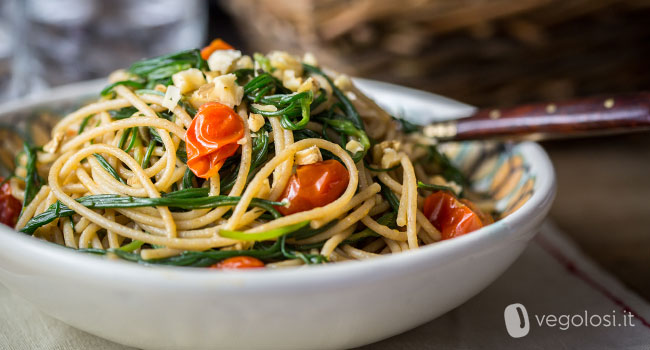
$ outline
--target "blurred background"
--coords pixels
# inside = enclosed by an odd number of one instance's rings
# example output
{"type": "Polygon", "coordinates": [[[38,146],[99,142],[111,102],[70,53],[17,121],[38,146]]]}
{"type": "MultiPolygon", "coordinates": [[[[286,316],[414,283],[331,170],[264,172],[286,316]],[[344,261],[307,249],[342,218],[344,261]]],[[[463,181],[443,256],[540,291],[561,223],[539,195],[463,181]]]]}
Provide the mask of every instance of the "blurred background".
{"type": "MultiPolygon", "coordinates": [[[[0,102],[70,82],[101,77],[140,58],[204,45],[212,38],[220,37],[246,53],[283,49],[294,53],[313,52],[321,63],[347,73],[419,88],[482,107],[503,107],[525,102],[554,101],[575,97],[650,90],[650,0],[341,0],[0,0],[0,102]]],[[[553,159],[558,176],[559,191],[551,216],[588,254],[646,299],[650,299],[650,160],[650,139],[647,133],[575,140],[555,141],[542,143],[553,159]]]]}
{"type": "Polygon", "coordinates": [[[44,87],[104,76],[114,69],[126,66],[135,59],[202,45],[211,37],[221,37],[243,50],[264,52],[279,48],[298,53],[309,51],[317,55],[319,61],[340,71],[428,90],[473,104],[484,106],[506,105],[531,101],[551,100],[599,93],[632,91],[650,88],[650,0],[460,0],[454,1],[430,0],[211,0],[0,0],[0,96],[19,95],[44,87]],[[7,85],[12,66],[16,76],[12,92],[7,85]]]}
{"type": "Polygon", "coordinates": [[[166,53],[184,48],[200,46],[204,43],[208,16],[206,3],[202,0],[134,0],[0,0],[0,76],[3,82],[0,86],[0,97],[10,98],[36,92],[53,86],[105,76],[112,71],[144,57],[166,53]]]}

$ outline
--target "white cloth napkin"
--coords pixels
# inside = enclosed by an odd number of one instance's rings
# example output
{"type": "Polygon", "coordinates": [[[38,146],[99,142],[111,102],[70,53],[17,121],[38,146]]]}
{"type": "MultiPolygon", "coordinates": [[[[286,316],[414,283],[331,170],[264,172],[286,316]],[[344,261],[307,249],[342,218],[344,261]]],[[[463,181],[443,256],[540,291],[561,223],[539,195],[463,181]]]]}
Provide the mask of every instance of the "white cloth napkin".
{"type": "MultiPolygon", "coordinates": [[[[569,240],[550,223],[546,223],[539,234],[512,267],[492,285],[468,302],[436,320],[405,333],[368,346],[362,349],[517,349],[528,348],[551,349],[611,349],[616,348],[650,350],[650,304],[627,289],[614,278],[601,270],[578,250],[569,240]],[[526,336],[516,339],[509,336],[504,321],[504,309],[512,303],[520,303],[527,309],[530,331],[526,336]],[[574,324],[578,324],[579,319],[596,315],[603,320],[605,315],[616,315],[616,323],[623,323],[624,308],[631,311],[637,316],[631,318],[632,326],[607,327],[603,326],[571,326],[566,330],[559,319],[563,314],[573,318],[574,324]],[[554,327],[538,324],[538,319],[548,320],[549,315],[559,317],[554,327]]],[[[13,350],[34,349],[77,349],[120,350],[128,348],[80,331],[41,313],[19,297],[10,294],[6,288],[0,287],[0,348],[13,350]]]]}

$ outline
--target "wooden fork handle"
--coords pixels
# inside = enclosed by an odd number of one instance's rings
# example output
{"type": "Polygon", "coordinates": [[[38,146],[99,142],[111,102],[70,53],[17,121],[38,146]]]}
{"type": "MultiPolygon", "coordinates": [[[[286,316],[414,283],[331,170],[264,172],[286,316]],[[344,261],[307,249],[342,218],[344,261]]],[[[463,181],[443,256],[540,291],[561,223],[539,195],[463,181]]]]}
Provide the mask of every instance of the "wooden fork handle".
{"type": "Polygon", "coordinates": [[[486,109],[480,110],[472,116],[451,122],[434,124],[425,127],[423,131],[425,135],[437,137],[431,133],[443,134],[437,138],[452,140],[463,140],[493,138],[516,139],[532,139],[565,137],[644,130],[650,129],[650,92],[643,92],[633,94],[604,97],[596,97],[579,99],[560,103],[533,104],[503,109],[486,109]]]}

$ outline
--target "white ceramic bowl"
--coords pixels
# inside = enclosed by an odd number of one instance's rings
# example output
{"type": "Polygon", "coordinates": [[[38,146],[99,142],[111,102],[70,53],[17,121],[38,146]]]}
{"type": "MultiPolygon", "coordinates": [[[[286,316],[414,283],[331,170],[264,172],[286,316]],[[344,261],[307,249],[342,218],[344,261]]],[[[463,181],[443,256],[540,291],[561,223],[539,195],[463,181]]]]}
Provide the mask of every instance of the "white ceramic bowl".
{"type": "MultiPolygon", "coordinates": [[[[172,267],[150,267],[84,254],[21,234],[0,225],[0,281],[8,288],[50,315],[82,330],[119,343],[146,349],[281,348],[285,349],[348,348],[371,343],[400,333],[429,321],[460,305],[489,285],[516,259],[536,232],[548,211],[555,193],[554,170],[545,152],[535,142],[517,145],[517,151],[525,163],[526,174],[534,179],[532,195],[525,204],[504,219],[470,234],[424,247],[419,250],[367,261],[280,270],[218,272],[213,270],[172,267]]],[[[471,107],[430,94],[382,83],[359,80],[358,85],[393,111],[420,118],[433,113],[447,117],[469,114],[471,107]]],[[[104,83],[92,82],[59,89],[42,96],[0,106],[0,122],[21,111],[32,111],[47,106],[78,102],[80,97],[96,93],[104,83]]]]}

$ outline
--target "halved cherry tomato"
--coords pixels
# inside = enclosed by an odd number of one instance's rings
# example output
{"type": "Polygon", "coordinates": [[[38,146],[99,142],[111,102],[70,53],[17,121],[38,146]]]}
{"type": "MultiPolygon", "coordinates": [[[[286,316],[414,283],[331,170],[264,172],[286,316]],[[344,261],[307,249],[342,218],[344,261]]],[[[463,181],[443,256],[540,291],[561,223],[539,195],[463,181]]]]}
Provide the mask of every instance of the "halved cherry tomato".
{"type": "Polygon", "coordinates": [[[187,163],[189,167],[196,176],[203,178],[209,178],[217,173],[227,158],[233,155],[239,147],[238,141],[244,136],[244,127],[243,120],[231,107],[215,102],[210,102],[202,105],[198,111],[186,133],[186,149],[188,158],[187,163]]]}
{"type": "Polygon", "coordinates": [[[453,195],[444,191],[438,191],[428,196],[425,200],[423,208],[423,213],[436,228],[441,231],[443,240],[459,236],[476,230],[484,226],[484,224],[477,213],[476,213],[466,205],[462,203],[453,195]]]}
{"type": "MultiPolygon", "coordinates": [[[[0,223],[4,224],[13,228],[14,228],[19,216],[22,209],[22,205],[20,201],[19,201],[11,195],[11,191],[9,183],[6,183],[1,186],[0,191],[0,223]]],[[[4,179],[0,177],[0,182],[4,181],[4,179]]]]}
{"type": "Polygon", "coordinates": [[[213,52],[219,50],[223,50],[234,49],[233,47],[221,39],[217,39],[213,40],[208,46],[204,47],[201,51],[201,57],[206,60],[208,59],[213,52]]]}
{"type": "Polygon", "coordinates": [[[287,215],[324,206],[332,202],[342,194],[348,185],[349,179],[349,174],[346,168],[339,162],[332,159],[311,164],[298,166],[295,173],[289,180],[287,185],[282,194],[278,200],[287,200],[289,205],[276,208],[284,215],[287,215]]]}
{"type": "Polygon", "coordinates": [[[224,260],[211,266],[211,268],[218,269],[239,269],[258,268],[262,268],[266,265],[260,260],[256,258],[247,256],[236,256],[224,260]]]}

